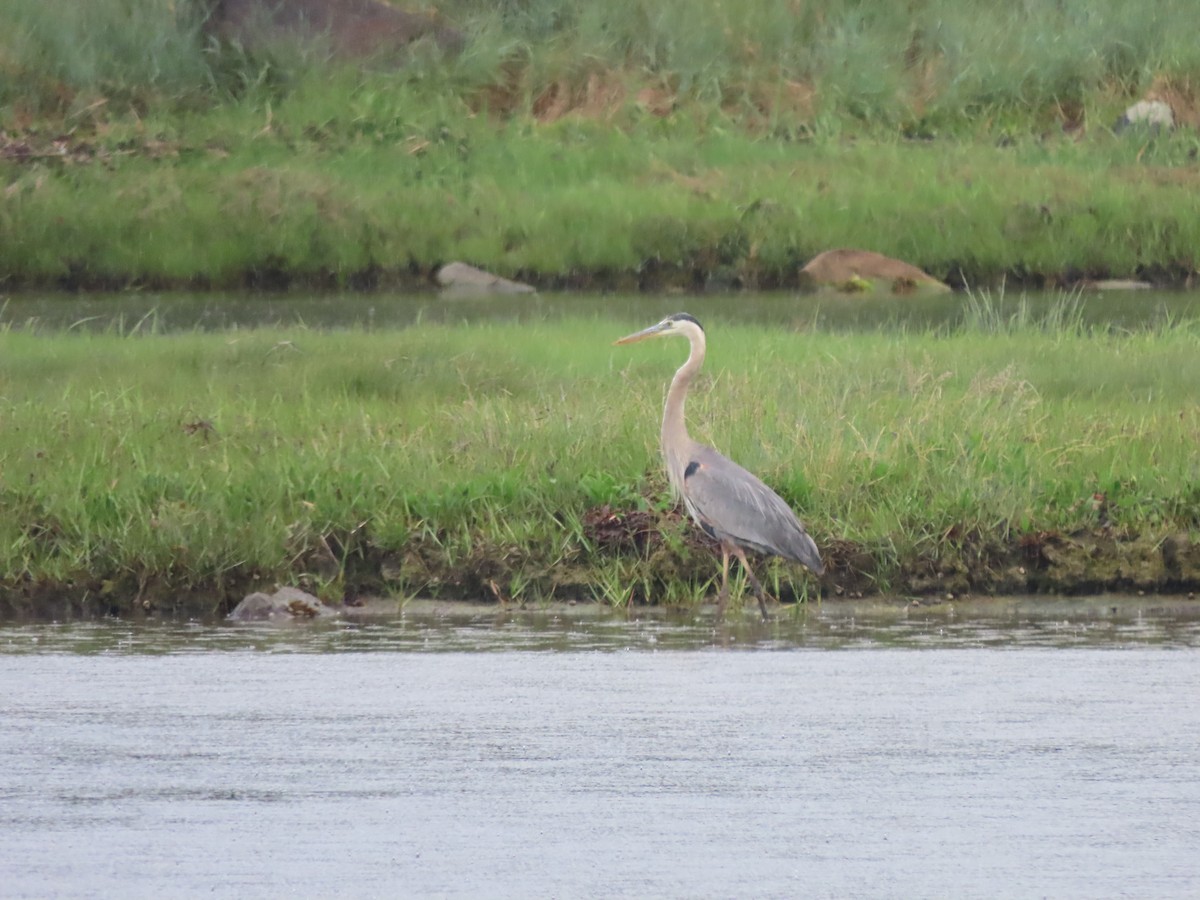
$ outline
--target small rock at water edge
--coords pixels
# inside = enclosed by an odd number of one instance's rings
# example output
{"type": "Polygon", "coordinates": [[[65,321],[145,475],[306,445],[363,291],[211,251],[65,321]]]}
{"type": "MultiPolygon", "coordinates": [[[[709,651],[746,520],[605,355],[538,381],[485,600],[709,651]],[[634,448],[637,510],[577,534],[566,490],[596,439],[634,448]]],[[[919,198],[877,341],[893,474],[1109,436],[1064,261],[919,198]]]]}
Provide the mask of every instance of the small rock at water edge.
{"type": "Polygon", "coordinates": [[[273,593],[255,592],[246,596],[230,613],[228,619],[236,621],[258,621],[296,619],[311,619],[331,616],[335,613],[323,604],[318,598],[300,589],[285,586],[279,588],[273,593]]]}

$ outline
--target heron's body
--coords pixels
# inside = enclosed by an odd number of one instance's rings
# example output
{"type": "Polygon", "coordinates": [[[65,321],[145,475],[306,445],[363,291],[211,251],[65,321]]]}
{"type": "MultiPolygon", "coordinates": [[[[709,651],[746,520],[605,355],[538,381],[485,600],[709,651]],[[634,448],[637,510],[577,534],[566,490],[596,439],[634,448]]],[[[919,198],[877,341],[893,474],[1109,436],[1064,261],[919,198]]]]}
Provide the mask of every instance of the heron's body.
{"type": "Polygon", "coordinates": [[[658,336],[679,335],[689,339],[690,355],[672,379],[665,404],[661,435],[661,446],[670,484],[697,525],[720,544],[723,556],[722,583],[718,601],[718,614],[723,614],[728,594],[728,561],[731,553],[739,559],[757,594],[764,617],[767,613],[765,594],[744,556],[745,549],[795,560],[820,575],[823,567],[817,547],[787,503],[757,477],[712,448],[693,440],[687,432],[684,411],[687,389],[704,362],[706,346],[704,330],[692,316],[678,313],[643,331],[618,340],[619,345],[658,336]]]}

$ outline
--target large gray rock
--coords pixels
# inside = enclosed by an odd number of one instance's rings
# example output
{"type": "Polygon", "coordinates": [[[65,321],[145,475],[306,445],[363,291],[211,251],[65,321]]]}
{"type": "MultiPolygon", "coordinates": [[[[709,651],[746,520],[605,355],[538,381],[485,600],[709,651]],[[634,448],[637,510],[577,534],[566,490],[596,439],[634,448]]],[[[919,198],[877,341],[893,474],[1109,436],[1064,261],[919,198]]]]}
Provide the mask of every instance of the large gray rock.
{"type": "Polygon", "coordinates": [[[446,53],[457,54],[465,44],[464,33],[444,23],[436,15],[404,11],[380,0],[209,0],[209,29],[223,40],[237,44],[252,52],[273,50],[282,43],[326,43],[333,57],[345,59],[402,57],[406,47],[421,39],[430,40],[446,53]]]}
{"type": "Polygon", "coordinates": [[[334,611],[325,606],[318,598],[300,589],[286,586],[278,588],[273,594],[257,592],[248,595],[230,612],[228,619],[235,621],[257,621],[322,618],[334,615],[334,611]]]}
{"type": "Polygon", "coordinates": [[[461,262],[452,262],[442,267],[436,274],[437,282],[447,291],[457,293],[483,294],[490,293],[503,294],[532,293],[535,289],[530,285],[506,279],[461,262]]]}

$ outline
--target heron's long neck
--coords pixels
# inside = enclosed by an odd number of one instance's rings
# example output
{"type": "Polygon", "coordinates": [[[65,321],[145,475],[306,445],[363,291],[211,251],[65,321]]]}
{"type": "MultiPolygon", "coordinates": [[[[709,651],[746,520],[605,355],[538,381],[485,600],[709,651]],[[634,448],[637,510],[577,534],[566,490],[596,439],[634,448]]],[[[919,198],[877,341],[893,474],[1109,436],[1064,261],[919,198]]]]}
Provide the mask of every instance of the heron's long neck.
{"type": "Polygon", "coordinates": [[[704,362],[706,347],[703,332],[698,329],[688,335],[691,349],[688,359],[676,372],[668,390],[664,411],[661,436],[663,452],[668,458],[668,471],[674,473],[676,467],[686,465],[686,460],[672,460],[674,456],[687,453],[690,442],[685,420],[685,400],[690,384],[704,362]]]}

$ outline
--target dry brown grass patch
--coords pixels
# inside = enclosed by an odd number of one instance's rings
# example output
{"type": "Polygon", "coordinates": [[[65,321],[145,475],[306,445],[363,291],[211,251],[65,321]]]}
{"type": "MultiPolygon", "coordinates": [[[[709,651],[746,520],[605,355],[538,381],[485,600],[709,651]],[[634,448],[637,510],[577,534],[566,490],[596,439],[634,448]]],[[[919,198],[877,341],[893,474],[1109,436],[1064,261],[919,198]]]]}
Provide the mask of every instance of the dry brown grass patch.
{"type": "Polygon", "coordinates": [[[588,74],[585,80],[573,83],[570,79],[561,78],[544,88],[533,101],[532,112],[537,121],[549,123],[570,115],[592,120],[611,121],[624,108],[629,92],[623,79],[617,72],[594,72],[588,74]]]}
{"type": "Polygon", "coordinates": [[[1176,126],[1184,126],[1200,130],[1200,91],[1190,78],[1157,75],[1143,98],[1152,101],[1160,101],[1168,104],[1173,113],[1176,126]]]}

